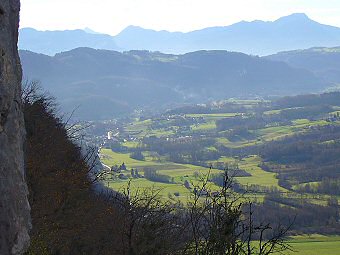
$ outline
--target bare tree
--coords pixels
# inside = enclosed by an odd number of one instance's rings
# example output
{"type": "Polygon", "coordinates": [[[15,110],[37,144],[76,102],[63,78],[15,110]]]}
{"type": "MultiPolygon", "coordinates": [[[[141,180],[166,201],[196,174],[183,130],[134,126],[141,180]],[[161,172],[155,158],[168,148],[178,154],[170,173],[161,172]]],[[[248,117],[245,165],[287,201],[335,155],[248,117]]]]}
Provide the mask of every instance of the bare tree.
{"type": "Polygon", "coordinates": [[[286,234],[291,226],[284,226],[280,224],[274,228],[268,223],[255,224],[253,215],[252,202],[247,200],[243,194],[236,193],[232,190],[233,184],[233,178],[228,177],[228,172],[226,169],[222,187],[217,191],[212,191],[209,187],[209,174],[202,178],[200,184],[195,186],[192,201],[188,203],[188,219],[192,241],[188,243],[185,254],[205,255],[235,255],[239,254],[252,255],[252,254],[265,255],[276,253],[281,253],[291,248],[285,241],[286,234]],[[267,237],[267,232],[271,232],[271,236],[267,237]],[[243,209],[248,208],[248,210],[243,209]]]}
{"type": "Polygon", "coordinates": [[[153,188],[149,189],[138,189],[133,192],[131,188],[131,181],[128,186],[122,191],[114,196],[113,200],[114,204],[122,211],[123,228],[120,230],[121,240],[123,247],[121,254],[126,254],[130,255],[139,254],[139,255],[146,254],[177,254],[186,243],[186,239],[183,239],[185,231],[185,227],[182,223],[182,218],[179,212],[179,208],[168,201],[164,201],[160,196],[160,189],[153,188]]]}
{"type": "Polygon", "coordinates": [[[285,237],[290,227],[279,224],[274,227],[267,223],[258,223],[254,217],[252,202],[246,200],[244,194],[239,194],[233,191],[233,178],[229,177],[226,170],[223,185],[218,191],[210,189],[209,174],[200,178],[200,184],[193,185],[193,193],[187,204],[175,203],[163,199],[160,194],[160,189],[153,188],[149,189],[137,189],[133,192],[131,180],[126,188],[113,196],[113,202],[121,211],[123,216],[121,220],[123,226],[120,232],[122,247],[120,254],[173,254],[196,255],[267,255],[275,253],[283,253],[291,248],[285,241],[285,237]]]}

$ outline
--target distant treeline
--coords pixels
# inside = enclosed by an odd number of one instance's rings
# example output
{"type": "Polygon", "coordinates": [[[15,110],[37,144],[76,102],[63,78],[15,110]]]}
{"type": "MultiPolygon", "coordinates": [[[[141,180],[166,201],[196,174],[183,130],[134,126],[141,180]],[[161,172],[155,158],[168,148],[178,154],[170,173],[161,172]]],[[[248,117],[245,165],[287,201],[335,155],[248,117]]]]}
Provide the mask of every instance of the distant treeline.
{"type": "Polygon", "coordinates": [[[312,193],[319,194],[326,194],[339,196],[340,194],[340,177],[336,178],[323,178],[320,182],[316,183],[309,184],[309,183],[299,187],[298,190],[300,192],[312,193]]]}
{"type": "Polygon", "coordinates": [[[290,225],[293,219],[292,227],[290,231],[291,234],[311,234],[315,233],[328,234],[340,234],[339,209],[337,199],[329,198],[327,206],[312,204],[307,202],[303,199],[299,199],[290,197],[285,197],[277,193],[271,193],[273,194],[266,195],[263,204],[257,204],[255,207],[255,217],[259,222],[267,220],[274,222],[277,224],[290,225]]]}
{"type": "Polygon", "coordinates": [[[243,112],[247,112],[250,110],[240,104],[230,103],[224,103],[222,106],[216,107],[211,106],[193,105],[186,106],[180,107],[167,111],[166,114],[172,115],[177,114],[181,115],[182,114],[205,114],[228,113],[243,112]]]}
{"type": "Polygon", "coordinates": [[[156,169],[150,168],[145,168],[143,169],[144,173],[144,177],[148,180],[152,181],[153,182],[170,183],[172,182],[170,177],[166,175],[162,174],[159,174],[156,169]]]}
{"type": "Polygon", "coordinates": [[[273,102],[274,107],[277,108],[283,108],[302,107],[306,106],[325,105],[340,105],[340,92],[330,92],[332,93],[317,94],[301,95],[281,98],[273,102]]]}
{"type": "Polygon", "coordinates": [[[145,149],[151,151],[155,151],[160,155],[167,156],[170,161],[177,163],[190,163],[195,164],[209,160],[217,160],[221,155],[217,151],[213,150],[207,150],[203,149],[214,145],[215,143],[214,139],[207,138],[195,137],[181,138],[172,140],[168,140],[165,138],[149,137],[143,139],[143,144],[145,145],[145,149]]]}

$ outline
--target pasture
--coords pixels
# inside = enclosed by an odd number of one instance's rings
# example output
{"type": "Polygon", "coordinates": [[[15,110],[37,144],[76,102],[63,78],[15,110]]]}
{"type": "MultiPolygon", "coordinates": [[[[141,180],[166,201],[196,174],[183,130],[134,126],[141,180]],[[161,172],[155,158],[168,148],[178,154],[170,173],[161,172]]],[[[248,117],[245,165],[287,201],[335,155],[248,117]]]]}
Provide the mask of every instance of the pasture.
{"type": "Polygon", "coordinates": [[[293,237],[288,241],[294,251],[285,253],[285,254],[290,255],[298,254],[299,255],[340,255],[340,236],[331,236],[313,235],[309,236],[306,235],[293,237]]]}

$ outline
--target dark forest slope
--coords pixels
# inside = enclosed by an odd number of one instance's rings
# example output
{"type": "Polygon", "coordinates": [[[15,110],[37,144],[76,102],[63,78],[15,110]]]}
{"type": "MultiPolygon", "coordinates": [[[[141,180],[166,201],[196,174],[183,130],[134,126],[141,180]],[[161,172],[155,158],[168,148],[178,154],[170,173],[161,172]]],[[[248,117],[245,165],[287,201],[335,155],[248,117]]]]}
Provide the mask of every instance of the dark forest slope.
{"type": "Polygon", "coordinates": [[[278,53],[274,55],[268,56],[267,59],[285,62],[290,65],[297,68],[302,68],[314,72],[318,76],[328,81],[340,84],[340,47],[335,48],[313,48],[305,50],[299,50],[283,52],[278,53]]]}
{"type": "Polygon", "coordinates": [[[31,79],[37,79],[41,81],[44,87],[57,97],[64,109],[70,111],[79,105],[78,115],[83,118],[91,119],[95,118],[100,119],[109,118],[131,111],[136,108],[145,108],[150,107],[154,109],[165,108],[169,105],[187,102],[191,103],[202,102],[213,99],[219,99],[242,96],[288,95],[316,91],[325,88],[328,84],[317,77],[309,71],[293,68],[284,63],[238,53],[223,51],[201,51],[180,55],[171,55],[141,51],[132,51],[123,53],[85,48],[80,48],[67,52],[61,53],[51,57],[26,51],[20,52],[25,77],[31,79]]]}

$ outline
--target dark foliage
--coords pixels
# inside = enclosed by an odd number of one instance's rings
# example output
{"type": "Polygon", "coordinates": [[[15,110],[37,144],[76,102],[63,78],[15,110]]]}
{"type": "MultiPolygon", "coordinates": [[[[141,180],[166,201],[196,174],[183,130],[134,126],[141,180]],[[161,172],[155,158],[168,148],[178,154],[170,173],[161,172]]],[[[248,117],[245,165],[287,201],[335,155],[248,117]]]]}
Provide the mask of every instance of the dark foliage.
{"type": "Polygon", "coordinates": [[[20,52],[25,77],[35,77],[45,81],[48,86],[46,88],[59,98],[64,109],[69,111],[80,105],[77,114],[80,118],[91,120],[107,119],[132,112],[136,108],[167,109],[167,105],[171,104],[200,102],[212,99],[223,99],[227,97],[232,97],[258,95],[286,95],[314,91],[329,85],[315,76],[311,72],[301,69],[295,69],[282,62],[274,62],[258,57],[245,55],[241,53],[222,51],[201,51],[189,53],[182,55],[169,55],[151,52],[137,51],[120,53],[114,51],[96,50],[88,48],[79,48],[58,54],[52,57],[25,51],[20,52]]]}
{"type": "Polygon", "coordinates": [[[316,193],[323,194],[336,195],[340,195],[340,178],[323,178],[319,183],[315,184],[310,184],[308,183],[303,186],[299,187],[298,190],[299,192],[316,193]]]}
{"type": "Polygon", "coordinates": [[[339,210],[336,204],[330,204],[326,206],[311,204],[302,199],[295,198],[287,196],[283,196],[278,193],[271,193],[273,194],[266,195],[264,203],[256,205],[254,207],[255,216],[254,217],[256,222],[266,221],[273,222],[279,222],[285,226],[291,225],[290,231],[290,234],[310,234],[314,233],[327,234],[340,234],[340,224],[338,223],[339,215],[339,210]],[[294,223],[292,226],[290,221],[294,218],[294,223]]]}
{"type": "Polygon", "coordinates": [[[145,158],[141,151],[135,151],[131,153],[130,156],[131,158],[142,161],[146,159],[145,158]]]}
{"type": "Polygon", "coordinates": [[[144,168],[144,177],[149,180],[155,182],[167,183],[171,183],[171,178],[169,176],[157,173],[156,169],[148,168],[144,168]]]}
{"type": "Polygon", "coordinates": [[[340,92],[335,92],[331,93],[317,94],[301,95],[289,97],[284,97],[279,99],[274,102],[274,106],[280,108],[304,107],[306,106],[325,105],[339,105],[340,103],[340,92]]]}

